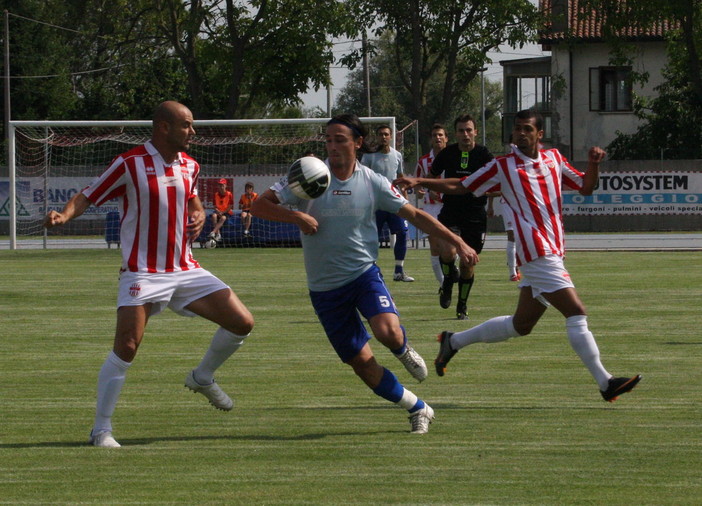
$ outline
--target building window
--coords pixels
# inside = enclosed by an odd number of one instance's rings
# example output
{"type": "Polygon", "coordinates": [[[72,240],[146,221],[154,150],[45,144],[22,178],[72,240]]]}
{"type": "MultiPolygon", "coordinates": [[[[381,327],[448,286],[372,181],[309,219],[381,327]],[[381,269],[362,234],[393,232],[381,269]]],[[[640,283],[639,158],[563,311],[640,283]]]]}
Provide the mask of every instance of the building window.
{"type": "Polygon", "coordinates": [[[590,110],[607,112],[628,111],[632,111],[632,102],[631,67],[597,67],[595,68],[590,68],[590,110]]]}
{"type": "Polygon", "coordinates": [[[552,139],[550,106],[551,100],[551,75],[518,75],[516,76],[509,76],[505,78],[505,105],[503,115],[503,143],[510,143],[514,120],[516,112],[525,109],[533,109],[539,112],[544,118],[544,141],[548,142],[552,139]]]}

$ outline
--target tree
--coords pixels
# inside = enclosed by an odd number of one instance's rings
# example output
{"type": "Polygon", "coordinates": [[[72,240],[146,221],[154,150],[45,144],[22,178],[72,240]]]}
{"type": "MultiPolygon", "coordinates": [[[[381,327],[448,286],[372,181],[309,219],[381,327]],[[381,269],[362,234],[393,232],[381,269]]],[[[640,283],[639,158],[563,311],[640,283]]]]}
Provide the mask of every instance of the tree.
{"type": "MultiPolygon", "coordinates": [[[[372,111],[374,116],[395,116],[398,125],[405,125],[416,119],[412,114],[412,97],[402,82],[394,66],[395,61],[394,45],[387,32],[376,45],[376,54],[370,61],[370,83],[372,99],[372,111]]],[[[426,123],[419,122],[422,152],[427,152],[429,148],[428,132],[434,122],[444,123],[451,137],[453,130],[453,120],[460,114],[469,113],[475,117],[477,126],[481,129],[481,96],[480,81],[476,80],[458,89],[451,108],[444,119],[438,119],[442,96],[441,92],[444,85],[442,68],[426,82],[426,123]]],[[[497,111],[501,111],[503,97],[500,83],[485,81],[486,123],[487,145],[494,151],[499,151],[501,147],[501,123],[497,111]]],[[[346,85],[337,98],[335,112],[357,112],[366,110],[363,70],[357,69],[350,73],[346,85]]]]}
{"type": "MultiPolygon", "coordinates": [[[[425,125],[435,119],[445,123],[450,120],[450,113],[461,90],[475,79],[489,59],[487,53],[504,44],[519,47],[534,39],[539,18],[537,8],[529,0],[490,0],[459,2],[447,2],[439,0],[411,0],[407,2],[379,2],[371,0],[351,0],[355,7],[367,21],[367,25],[377,37],[390,31],[394,55],[393,68],[410,97],[409,115],[425,125]],[[441,87],[438,94],[439,102],[437,108],[429,107],[430,82],[437,76],[441,77],[441,87]]],[[[344,61],[351,65],[358,61],[359,54],[350,54],[344,61]]]]}
{"type": "Polygon", "coordinates": [[[159,0],[155,2],[159,29],[186,70],[193,111],[196,116],[223,116],[228,118],[266,115],[272,105],[280,107],[298,102],[298,95],[307,91],[310,81],[316,89],[329,83],[328,68],[334,59],[330,40],[350,30],[354,23],[343,3],[332,0],[255,0],[251,1],[217,0],[159,0]]]}
{"type": "MultiPolygon", "coordinates": [[[[667,31],[668,62],[663,72],[665,82],[657,88],[658,96],[649,101],[638,98],[635,104],[635,112],[643,122],[635,133],[626,135],[620,133],[607,149],[611,158],[626,159],[655,159],[663,157],[673,159],[702,159],[702,66],[702,0],[629,0],[625,3],[620,0],[588,0],[589,6],[606,14],[605,37],[616,48],[615,57],[624,63],[628,58],[628,46],[619,34],[627,27],[634,26],[644,30],[657,26],[671,27],[667,31]]],[[[646,75],[636,77],[646,80],[646,75]]]]}
{"type": "Polygon", "coordinates": [[[329,83],[328,67],[334,60],[331,40],[352,29],[354,21],[342,3],[335,0],[133,0],[27,0],[20,2],[0,0],[13,14],[10,30],[12,75],[24,77],[13,81],[13,119],[121,118],[148,117],[155,103],[167,98],[187,102],[197,118],[261,116],[299,104],[298,96],[311,86],[318,88],[329,83]],[[25,77],[39,74],[46,76],[43,80],[25,77]]]}

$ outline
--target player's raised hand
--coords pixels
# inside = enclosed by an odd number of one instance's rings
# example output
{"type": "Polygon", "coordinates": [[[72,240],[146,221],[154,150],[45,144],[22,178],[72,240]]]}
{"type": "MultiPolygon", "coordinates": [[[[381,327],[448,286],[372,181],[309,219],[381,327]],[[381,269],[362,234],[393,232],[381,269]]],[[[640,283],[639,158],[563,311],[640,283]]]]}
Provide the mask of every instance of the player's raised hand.
{"type": "Polygon", "coordinates": [[[590,148],[588,155],[588,161],[591,163],[600,163],[606,156],[606,152],[598,146],[594,146],[590,148]]]}

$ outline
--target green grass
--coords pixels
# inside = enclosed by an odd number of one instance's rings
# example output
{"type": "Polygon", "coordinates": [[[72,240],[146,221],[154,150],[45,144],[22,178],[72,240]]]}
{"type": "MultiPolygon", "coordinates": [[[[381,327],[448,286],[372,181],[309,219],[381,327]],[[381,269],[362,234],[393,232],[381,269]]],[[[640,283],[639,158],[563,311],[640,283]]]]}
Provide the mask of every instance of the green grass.
{"type": "MultiPolygon", "coordinates": [[[[253,312],[257,326],[246,344],[218,373],[217,380],[236,400],[234,412],[220,413],[181,386],[186,373],[198,363],[215,328],[207,320],[182,318],[168,311],[150,320],[142,347],[130,371],[114,416],[115,436],[124,446],[117,450],[96,449],[85,444],[92,423],[97,373],[110,348],[113,334],[119,251],[1,251],[0,325],[0,503],[187,504],[699,504],[702,493],[702,337],[700,330],[702,275],[699,252],[572,252],[566,262],[590,314],[590,327],[598,341],[605,366],[616,375],[643,373],[641,385],[612,405],[602,401],[595,384],[568,345],[562,316],[549,309],[531,336],[493,345],[477,345],[460,351],[443,379],[431,374],[421,386],[415,383],[386,349],[375,343],[376,356],[410,388],[436,408],[436,420],[427,436],[410,436],[406,412],[373,395],[336,357],[313,314],[306,292],[300,249],[196,250],[202,264],[229,283],[253,312]]],[[[452,319],[453,312],[439,309],[427,251],[410,251],[405,270],[419,280],[410,284],[389,282],[411,341],[430,364],[436,352],[435,334],[444,329],[459,330],[497,315],[511,313],[516,299],[515,284],[507,282],[503,251],[482,254],[466,323],[452,319]]],[[[391,272],[391,251],[381,250],[381,268],[391,272]]]]}

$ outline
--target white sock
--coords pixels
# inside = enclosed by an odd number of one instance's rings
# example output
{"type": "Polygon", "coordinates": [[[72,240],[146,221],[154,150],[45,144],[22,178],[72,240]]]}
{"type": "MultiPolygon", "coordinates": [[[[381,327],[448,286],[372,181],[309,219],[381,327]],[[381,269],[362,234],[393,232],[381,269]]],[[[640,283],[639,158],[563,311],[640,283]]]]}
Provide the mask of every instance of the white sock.
{"type": "Polygon", "coordinates": [[[416,404],[419,398],[415,394],[405,388],[404,389],[403,394],[401,399],[396,404],[401,407],[407,410],[412,409],[416,404]]]}
{"type": "Polygon", "coordinates": [[[566,318],[566,327],[570,345],[588,369],[597,382],[601,390],[606,390],[608,386],[608,381],[612,376],[605,369],[601,363],[599,350],[595,340],[587,325],[587,317],[584,315],[577,315],[566,318]]]}
{"type": "Polygon", "coordinates": [[[440,259],[440,255],[431,255],[430,258],[433,272],[439,284],[443,284],[443,273],[441,268],[440,259]]]}
{"type": "Polygon", "coordinates": [[[111,419],[123,385],[126,377],[126,371],[132,364],[121,360],[112,350],[103,364],[98,376],[97,396],[95,422],[93,429],[93,434],[103,431],[112,431],[111,419]]]}
{"type": "Polygon", "coordinates": [[[507,264],[510,276],[516,276],[516,243],[513,241],[507,241],[506,252],[507,264]]]}
{"type": "Polygon", "coordinates": [[[214,382],[214,373],[236,350],[240,348],[248,334],[244,336],[237,335],[226,330],[221,327],[214,333],[210,346],[203,357],[202,362],[194,369],[194,378],[199,384],[206,385],[214,382]]]}
{"type": "Polygon", "coordinates": [[[513,316],[500,316],[491,319],[477,326],[465,331],[455,333],[451,336],[450,341],[452,349],[458,350],[468,345],[479,342],[490,343],[500,342],[519,335],[514,328],[512,322],[513,316]]]}
{"type": "Polygon", "coordinates": [[[395,260],[395,266],[399,267],[403,267],[404,263],[404,260],[395,260]]]}

